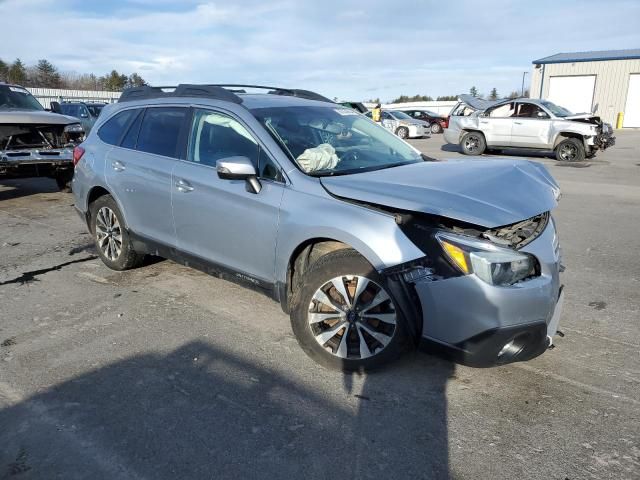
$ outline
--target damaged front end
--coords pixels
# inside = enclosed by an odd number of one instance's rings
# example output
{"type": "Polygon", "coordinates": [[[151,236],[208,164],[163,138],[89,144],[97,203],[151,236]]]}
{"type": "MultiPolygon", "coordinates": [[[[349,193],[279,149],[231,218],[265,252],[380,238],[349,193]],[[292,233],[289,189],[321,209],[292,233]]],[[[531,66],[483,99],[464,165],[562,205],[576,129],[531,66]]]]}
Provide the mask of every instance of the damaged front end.
{"type": "Polygon", "coordinates": [[[17,178],[37,176],[45,176],[55,178],[63,178],[73,173],[73,148],[83,140],[84,132],[80,124],[65,124],[0,124],[0,177],[9,178],[17,178]]]}
{"type": "Polygon", "coordinates": [[[551,345],[559,314],[560,282],[560,251],[553,221],[548,211],[525,220],[497,228],[489,229],[434,216],[418,214],[396,214],[396,220],[401,230],[425,253],[425,257],[384,270],[405,319],[409,319],[409,333],[425,347],[448,353],[461,363],[481,367],[527,360],[539,355],[551,345]]]}
{"type": "Polygon", "coordinates": [[[565,117],[565,120],[578,123],[589,124],[592,130],[587,134],[585,136],[587,146],[594,150],[604,150],[614,145],[616,139],[613,133],[613,128],[611,124],[602,121],[599,116],[585,114],[583,115],[574,115],[565,117]]]}

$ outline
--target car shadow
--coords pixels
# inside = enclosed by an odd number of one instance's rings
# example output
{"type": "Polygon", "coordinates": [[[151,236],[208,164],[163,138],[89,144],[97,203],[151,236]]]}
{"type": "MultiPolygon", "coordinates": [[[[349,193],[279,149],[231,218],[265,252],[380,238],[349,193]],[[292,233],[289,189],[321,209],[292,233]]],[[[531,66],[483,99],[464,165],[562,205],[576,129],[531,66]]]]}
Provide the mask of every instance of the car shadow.
{"type": "Polygon", "coordinates": [[[214,346],[212,342],[195,341],[165,353],[141,353],[76,376],[0,410],[0,479],[22,474],[19,478],[41,479],[60,478],[248,479],[259,478],[282,479],[420,478],[449,479],[446,384],[453,372],[454,364],[423,354],[413,354],[379,372],[362,375],[322,371],[310,362],[309,376],[322,376],[337,389],[314,390],[302,376],[282,373],[214,346]]]}
{"type": "Polygon", "coordinates": [[[36,178],[12,179],[0,179],[0,201],[19,198],[22,197],[42,193],[61,193],[54,179],[41,177],[36,178]]]}

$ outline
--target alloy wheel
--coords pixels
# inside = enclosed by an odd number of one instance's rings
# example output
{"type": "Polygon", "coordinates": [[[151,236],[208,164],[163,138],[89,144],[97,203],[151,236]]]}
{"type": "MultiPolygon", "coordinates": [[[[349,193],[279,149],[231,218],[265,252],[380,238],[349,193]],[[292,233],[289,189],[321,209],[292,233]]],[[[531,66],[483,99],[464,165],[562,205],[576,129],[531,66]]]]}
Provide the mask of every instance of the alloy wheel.
{"type": "Polygon", "coordinates": [[[97,212],[95,224],[95,232],[98,246],[105,257],[112,261],[116,261],[120,255],[122,250],[122,232],[120,224],[113,210],[107,207],[102,207],[97,212]]]}
{"type": "Polygon", "coordinates": [[[480,139],[478,136],[474,135],[468,135],[465,141],[465,148],[468,152],[473,153],[477,152],[479,149],[480,139]]]}
{"type": "Polygon", "coordinates": [[[570,143],[567,143],[560,148],[560,156],[563,160],[568,161],[572,161],[578,156],[578,151],[576,146],[570,143]]]}
{"type": "Polygon", "coordinates": [[[354,360],[367,358],[379,354],[392,340],[397,332],[397,315],[392,299],[382,286],[366,277],[354,275],[344,275],[330,280],[320,287],[313,296],[308,308],[308,323],[316,342],[328,352],[340,358],[354,360]]]}

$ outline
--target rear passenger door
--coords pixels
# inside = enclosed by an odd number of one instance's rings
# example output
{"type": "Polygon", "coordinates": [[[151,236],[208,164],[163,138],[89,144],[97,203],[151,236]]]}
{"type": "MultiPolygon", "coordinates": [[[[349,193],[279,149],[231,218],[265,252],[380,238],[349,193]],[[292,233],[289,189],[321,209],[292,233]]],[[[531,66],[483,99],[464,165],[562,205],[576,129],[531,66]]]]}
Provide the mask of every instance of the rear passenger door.
{"type": "Polygon", "coordinates": [[[187,107],[159,106],[139,110],[138,114],[130,121],[126,133],[121,139],[120,143],[108,153],[105,174],[109,187],[119,201],[124,213],[128,227],[136,234],[147,240],[174,247],[176,241],[171,210],[171,174],[177,158],[184,154],[184,137],[190,111],[187,107]]]}
{"type": "Polygon", "coordinates": [[[272,284],[275,277],[275,249],[280,205],[285,185],[279,166],[270,157],[258,140],[241,121],[225,113],[207,109],[199,109],[194,112],[187,157],[178,163],[173,171],[172,204],[179,249],[232,272],[236,277],[256,285],[272,284]],[[247,156],[257,167],[262,188],[258,194],[248,191],[244,180],[219,179],[215,161],[233,156],[247,156]]]}
{"type": "Polygon", "coordinates": [[[488,109],[478,117],[480,129],[483,133],[485,137],[487,145],[492,146],[511,146],[513,119],[515,115],[515,102],[511,102],[488,109]]]}

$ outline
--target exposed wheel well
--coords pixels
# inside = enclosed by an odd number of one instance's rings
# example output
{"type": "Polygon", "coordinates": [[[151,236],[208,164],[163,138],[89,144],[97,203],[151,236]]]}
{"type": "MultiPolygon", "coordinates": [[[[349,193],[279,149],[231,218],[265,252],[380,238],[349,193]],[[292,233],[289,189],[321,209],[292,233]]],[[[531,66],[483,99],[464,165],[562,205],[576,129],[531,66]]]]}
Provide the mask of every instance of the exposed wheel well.
{"type": "Polygon", "coordinates": [[[351,246],[342,242],[327,238],[314,238],[306,241],[297,247],[292,254],[289,260],[287,270],[287,281],[285,298],[281,298],[281,304],[285,312],[289,313],[290,300],[300,283],[306,271],[315,261],[324,255],[332,251],[352,248],[351,246]]]}
{"type": "Polygon", "coordinates": [[[584,144],[584,136],[580,134],[572,132],[560,132],[557,136],[555,141],[554,144],[554,149],[556,148],[558,144],[565,140],[569,138],[573,138],[577,139],[582,143],[584,144]]]}
{"type": "Polygon", "coordinates": [[[459,142],[461,141],[465,134],[473,132],[480,134],[484,137],[484,133],[482,131],[474,129],[470,129],[466,128],[461,130],[460,135],[459,142]]]}
{"type": "Polygon", "coordinates": [[[93,188],[92,188],[88,196],[87,205],[89,205],[99,198],[99,197],[111,194],[105,188],[98,186],[93,188]]]}

